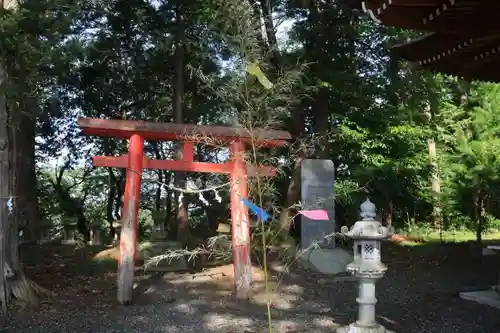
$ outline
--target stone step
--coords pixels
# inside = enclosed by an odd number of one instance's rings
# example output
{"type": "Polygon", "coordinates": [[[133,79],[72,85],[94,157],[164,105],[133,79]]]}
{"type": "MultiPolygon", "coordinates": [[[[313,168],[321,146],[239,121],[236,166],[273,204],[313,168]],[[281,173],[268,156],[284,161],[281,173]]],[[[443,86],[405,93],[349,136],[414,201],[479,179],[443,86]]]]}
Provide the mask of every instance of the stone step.
{"type": "Polygon", "coordinates": [[[138,261],[143,264],[140,266],[149,270],[155,269],[156,270],[161,269],[161,271],[166,271],[171,270],[175,271],[179,270],[183,270],[187,268],[183,257],[172,258],[168,260],[166,259],[160,260],[156,263],[148,263],[148,261],[155,257],[163,255],[170,251],[181,250],[180,242],[163,240],[164,241],[152,241],[141,243],[139,246],[138,261]]]}
{"type": "Polygon", "coordinates": [[[484,291],[466,292],[460,292],[460,296],[462,299],[471,301],[486,305],[500,309],[500,293],[492,290],[482,290],[484,291]]]}
{"type": "MultiPolygon", "coordinates": [[[[166,258],[158,261],[157,263],[151,262],[148,263],[149,260],[157,256],[161,256],[169,251],[181,250],[180,243],[176,241],[148,241],[150,242],[145,242],[139,245],[139,252],[137,260],[140,265],[135,269],[141,269],[154,272],[154,271],[161,272],[178,272],[187,270],[187,268],[184,256],[181,256],[169,259],[166,258]]],[[[206,267],[210,267],[228,263],[232,261],[230,256],[225,260],[210,260],[203,265],[206,267]]]]}
{"type": "Polygon", "coordinates": [[[482,255],[485,256],[490,256],[499,254],[500,250],[500,245],[490,245],[482,249],[482,255]]]}
{"type": "Polygon", "coordinates": [[[318,248],[303,252],[299,254],[299,261],[304,268],[314,270],[324,274],[335,275],[346,271],[346,266],[353,261],[353,257],[351,253],[341,248],[329,249],[324,249],[318,248]]]}
{"type": "Polygon", "coordinates": [[[217,228],[217,233],[226,234],[230,234],[231,232],[231,228],[230,224],[220,223],[218,229],[217,228]]]}

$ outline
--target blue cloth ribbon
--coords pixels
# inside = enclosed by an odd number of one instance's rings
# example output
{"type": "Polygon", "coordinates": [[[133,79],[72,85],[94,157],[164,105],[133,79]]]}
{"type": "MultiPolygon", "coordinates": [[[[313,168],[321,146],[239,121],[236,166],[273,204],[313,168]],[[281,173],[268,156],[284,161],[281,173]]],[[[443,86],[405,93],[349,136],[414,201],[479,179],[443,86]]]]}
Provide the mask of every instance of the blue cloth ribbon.
{"type": "Polygon", "coordinates": [[[269,218],[270,217],[268,213],[253,203],[246,199],[242,198],[242,200],[241,200],[250,211],[260,219],[264,221],[267,221],[269,218]]]}

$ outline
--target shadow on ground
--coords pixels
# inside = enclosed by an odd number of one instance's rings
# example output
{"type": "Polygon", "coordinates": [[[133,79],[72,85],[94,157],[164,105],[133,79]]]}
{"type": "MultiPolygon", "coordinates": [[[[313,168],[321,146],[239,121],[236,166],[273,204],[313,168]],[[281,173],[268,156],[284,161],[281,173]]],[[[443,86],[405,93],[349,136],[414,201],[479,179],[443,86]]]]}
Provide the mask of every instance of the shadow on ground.
{"type": "MultiPolygon", "coordinates": [[[[274,265],[270,286],[272,292],[265,294],[258,269],[255,273],[255,296],[249,301],[238,301],[232,295],[231,269],[227,267],[213,268],[196,275],[184,274],[138,275],[135,302],[132,306],[124,307],[115,304],[116,287],[115,282],[116,276],[108,264],[89,264],[92,253],[98,250],[53,247],[38,250],[39,258],[30,257],[32,262],[26,262],[28,273],[43,285],[58,292],[59,296],[44,303],[38,312],[13,312],[3,323],[1,332],[167,332],[171,333],[184,332],[268,332],[268,324],[266,299],[271,298],[273,303],[271,309],[274,331],[278,333],[290,332],[319,333],[333,332],[338,325],[344,325],[354,320],[357,313],[356,298],[357,284],[292,266],[286,273],[281,265],[274,265]]],[[[500,312],[496,309],[462,300],[457,295],[465,289],[492,284],[496,281],[494,258],[477,256],[468,244],[430,244],[408,247],[392,244],[385,244],[383,260],[388,266],[387,275],[377,283],[378,297],[377,312],[379,322],[396,332],[415,333],[497,332],[500,325],[500,312]]]]}

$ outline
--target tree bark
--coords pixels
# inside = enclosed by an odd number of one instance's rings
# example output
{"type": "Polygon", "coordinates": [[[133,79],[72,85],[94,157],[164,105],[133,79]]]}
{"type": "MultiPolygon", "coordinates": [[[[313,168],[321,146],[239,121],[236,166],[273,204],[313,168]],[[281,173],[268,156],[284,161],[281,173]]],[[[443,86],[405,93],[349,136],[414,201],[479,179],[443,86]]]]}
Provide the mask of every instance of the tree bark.
{"type": "MultiPolygon", "coordinates": [[[[160,212],[162,208],[161,193],[163,189],[163,187],[164,175],[163,170],[157,170],[158,182],[156,191],[155,196],[155,208],[156,212],[160,212]]],[[[153,145],[152,146],[156,160],[161,160],[162,158],[161,154],[160,153],[160,143],[156,142],[155,142],[151,144],[153,145]]]]}
{"type": "Polygon", "coordinates": [[[19,228],[23,229],[24,236],[26,240],[35,241],[39,238],[38,222],[40,218],[38,203],[37,188],[37,180],[35,166],[35,146],[36,116],[34,115],[36,108],[36,103],[32,101],[25,104],[24,112],[20,110],[17,116],[20,130],[15,131],[17,147],[18,151],[16,164],[18,169],[19,176],[17,179],[16,188],[18,207],[20,216],[19,223],[19,228]]]}
{"type": "MultiPolygon", "coordinates": [[[[292,157],[296,159],[290,174],[290,180],[285,186],[285,193],[283,202],[280,213],[280,239],[285,241],[288,237],[291,224],[290,207],[296,203],[300,194],[301,178],[301,165],[304,158],[306,158],[304,149],[299,149],[298,156],[292,157]]],[[[265,0],[260,2],[260,10],[256,10],[259,14],[259,20],[261,10],[264,23],[265,31],[267,42],[265,51],[269,53],[270,59],[274,69],[269,77],[273,78],[278,76],[282,65],[282,56],[279,49],[274,22],[272,15],[273,11],[270,1],[265,0]]],[[[303,106],[301,105],[292,111],[291,122],[291,128],[290,132],[295,139],[299,140],[304,128],[304,117],[303,106]]],[[[254,0],[254,9],[257,5],[254,0]]]]}
{"type": "MultiPolygon", "coordinates": [[[[262,15],[261,14],[261,5],[255,0],[249,0],[250,5],[251,4],[254,14],[256,20],[260,21],[262,15]]],[[[267,45],[265,41],[262,33],[258,33],[257,35],[258,43],[262,52],[261,51],[261,56],[265,55],[269,50],[269,46],[267,45]]]]}
{"type": "MultiPolygon", "coordinates": [[[[185,9],[183,4],[178,4],[176,10],[176,25],[177,31],[176,36],[175,57],[175,78],[176,78],[174,94],[174,111],[176,123],[184,123],[184,58],[185,52],[184,48],[185,36],[185,9]]],[[[187,201],[184,195],[181,203],[179,203],[179,197],[180,193],[176,193],[176,202],[177,208],[176,212],[177,232],[177,237],[182,247],[192,251],[196,246],[190,228],[187,206],[187,201]]],[[[175,176],[175,183],[177,188],[185,188],[186,184],[186,172],[177,172],[175,176]]],[[[176,160],[181,160],[185,157],[183,155],[184,143],[180,142],[177,145],[175,155],[176,160]]],[[[197,260],[189,260],[191,256],[186,254],[185,258],[186,264],[190,271],[196,270],[197,260]]]]}
{"type": "Polygon", "coordinates": [[[474,198],[474,216],[473,220],[475,229],[476,237],[476,241],[479,246],[481,245],[482,241],[482,235],[484,223],[484,198],[483,191],[479,190],[475,193],[474,198]]]}
{"type": "Polygon", "coordinates": [[[392,226],[393,205],[393,204],[392,200],[389,199],[386,206],[383,211],[383,213],[382,222],[384,226],[388,227],[392,226]]]}
{"type": "Polygon", "coordinates": [[[109,185],[106,212],[107,219],[110,229],[109,235],[114,238],[115,230],[115,229],[113,225],[115,219],[114,216],[114,203],[116,192],[116,179],[113,172],[112,168],[108,168],[108,187],[109,185]]]}
{"type": "Polygon", "coordinates": [[[281,240],[287,239],[292,221],[290,217],[290,208],[298,199],[300,193],[301,183],[301,168],[302,162],[305,158],[305,153],[300,152],[302,153],[298,156],[295,163],[289,183],[287,187],[286,194],[283,206],[280,213],[280,226],[281,240]]]}
{"type": "MultiPolygon", "coordinates": [[[[165,210],[166,212],[164,222],[164,227],[167,232],[167,236],[170,237],[174,236],[174,238],[168,238],[174,240],[177,235],[177,228],[175,223],[173,223],[171,218],[175,213],[173,208],[172,195],[173,190],[167,189],[166,191],[165,210]]],[[[172,173],[164,169],[163,175],[164,173],[164,178],[166,183],[170,184],[172,179],[172,173]]]]}
{"type": "Polygon", "coordinates": [[[125,179],[125,172],[124,168],[121,172],[120,176],[116,183],[116,192],[114,208],[114,214],[115,220],[120,220],[122,217],[121,210],[122,212],[123,203],[123,199],[125,183],[124,181],[125,179]]]}
{"type": "Polygon", "coordinates": [[[7,77],[0,64],[0,184],[0,311],[5,313],[13,298],[17,299],[27,305],[38,306],[38,295],[46,291],[26,277],[22,270],[18,253],[18,234],[19,222],[22,217],[21,203],[17,201],[19,188],[18,181],[20,174],[19,163],[20,151],[16,139],[22,134],[20,117],[21,109],[10,113],[6,101],[5,84],[7,77]]]}
{"type": "MultiPolygon", "coordinates": [[[[325,100],[322,91],[324,89],[320,89],[310,98],[311,106],[312,123],[313,130],[316,135],[318,135],[318,142],[315,143],[316,147],[315,152],[316,157],[320,159],[329,159],[331,155],[330,146],[328,139],[328,134],[330,127],[329,113],[328,110],[331,110],[331,106],[325,105],[323,101],[325,100]]],[[[310,68],[315,76],[320,77],[323,70],[320,64],[322,60],[319,52],[318,45],[322,45],[323,28],[316,23],[321,21],[321,13],[319,8],[320,2],[316,0],[312,0],[308,2],[309,13],[308,20],[311,27],[312,27],[309,32],[309,42],[305,43],[305,49],[313,63],[310,68]]]]}
{"type": "MultiPolygon", "coordinates": [[[[108,222],[109,228],[109,236],[113,238],[115,234],[115,229],[113,224],[115,220],[114,215],[114,202],[117,190],[117,181],[112,168],[107,168],[108,174],[108,194],[106,208],[106,218],[108,222]]],[[[104,138],[104,155],[107,156],[112,152],[109,142],[109,138],[104,138]]]]}
{"type": "Polygon", "coordinates": [[[155,210],[156,212],[160,212],[162,210],[162,206],[161,195],[163,188],[162,183],[163,185],[163,174],[162,170],[158,170],[157,177],[158,175],[158,179],[159,185],[158,183],[155,195],[155,210]]]}
{"type": "Polygon", "coordinates": [[[279,50],[278,43],[276,35],[276,31],[272,15],[273,12],[270,0],[262,0],[260,1],[266,34],[270,54],[271,62],[274,67],[274,74],[277,75],[280,70],[281,64],[281,55],[279,50]]]}
{"type": "Polygon", "coordinates": [[[440,202],[441,188],[438,165],[436,145],[434,139],[428,139],[428,148],[429,156],[431,160],[432,171],[431,176],[431,183],[433,206],[433,224],[436,229],[442,229],[442,215],[440,202]]]}
{"type": "MultiPolygon", "coordinates": [[[[442,214],[440,202],[440,196],[441,194],[440,181],[438,159],[435,140],[432,138],[428,140],[428,151],[431,165],[432,169],[430,177],[431,183],[431,188],[433,211],[432,215],[434,228],[441,230],[442,228],[442,214]]],[[[427,124],[432,124],[433,115],[433,111],[437,108],[437,102],[433,98],[424,110],[424,116],[427,124]]]]}
{"type": "MultiPolygon", "coordinates": [[[[1,181],[0,186],[0,268],[0,301],[1,309],[3,313],[7,312],[7,308],[12,294],[8,290],[8,280],[9,276],[7,268],[9,258],[8,253],[10,245],[10,237],[12,224],[10,223],[11,217],[7,208],[8,201],[11,195],[10,168],[9,162],[10,158],[9,151],[9,139],[7,121],[8,123],[8,116],[6,107],[5,94],[0,90],[0,178],[1,181]]],[[[4,79],[2,68],[0,66],[0,88],[3,89],[4,79]]]]}

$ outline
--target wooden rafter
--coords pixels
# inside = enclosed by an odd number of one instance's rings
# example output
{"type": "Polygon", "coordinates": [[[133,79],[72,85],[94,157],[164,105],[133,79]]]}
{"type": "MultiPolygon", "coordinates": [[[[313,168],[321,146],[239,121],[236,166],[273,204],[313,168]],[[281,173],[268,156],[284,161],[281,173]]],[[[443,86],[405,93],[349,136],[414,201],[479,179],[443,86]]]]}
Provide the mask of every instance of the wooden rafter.
{"type": "Polygon", "coordinates": [[[429,70],[473,80],[473,79],[494,82],[500,82],[500,72],[497,68],[500,61],[500,35],[493,35],[474,38],[468,38],[457,35],[432,34],[423,38],[406,43],[397,45],[391,48],[391,52],[395,55],[414,63],[420,67],[429,70]]]}
{"type": "Polygon", "coordinates": [[[455,33],[475,35],[496,29],[497,14],[500,9],[500,2],[495,0],[380,0],[350,0],[352,6],[365,9],[371,16],[382,24],[390,26],[429,32],[438,32],[455,33]]]}

